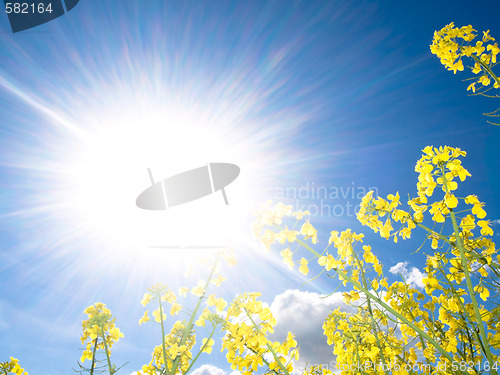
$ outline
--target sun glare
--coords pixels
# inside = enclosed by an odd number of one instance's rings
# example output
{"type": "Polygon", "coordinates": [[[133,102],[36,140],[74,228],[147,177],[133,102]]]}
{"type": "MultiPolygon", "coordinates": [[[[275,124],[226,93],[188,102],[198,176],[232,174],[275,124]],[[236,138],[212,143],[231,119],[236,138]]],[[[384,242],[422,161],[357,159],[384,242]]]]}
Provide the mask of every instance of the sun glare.
{"type": "Polygon", "coordinates": [[[201,66],[194,72],[177,72],[178,78],[166,80],[164,76],[164,60],[159,60],[147,68],[142,65],[109,65],[110,72],[88,82],[73,82],[74,88],[85,87],[85,94],[79,97],[77,88],[70,96],[55,90],[36,96],[8,84],[2,85],[40,115],[36,120],[31,118],[35,147],[19,150],[12,158],[16,166],[28,172],[30,193],[23,201],[23,208],[11,213],[23,218],[27,226],[36,228],[43,251],[51,256],[77,255],[86,259],[79,263],[83,272],[92,272],[96,262],[92,257],[96,256],[105,264],[132,266],[137,257],[149,257],[151,264],[159,252],[164,252],[171,261],[182,254],[188,259],[198,249],[230,246],[237,250],[253,242],[250,227],[255,209],[264,201],[268,186],[276,186],[278,178],[288,170],[288,163],[297,163],[290,156],[289,138],[308,119],[308,115],[279,103],[267,104],[273,93],[273,75],[264,75],[261,80],[248,80],[253,72],[221,75],[217,83],[206,78],[201,66]],[[136,198],[154,183],[210,163],[231,163],[241,168],[239,176],[222,191],[161,211],[144,210],[136,206],[136,198]],[[51,107],[38,97],[70,98],[51,107]]]}
{"type": "Polygon", "coordinates": [[[252,170],[256,155],[247,152],[255,148],[251,140],[235,133],[225,132],[224,118],[207,119],[207,114],[199,111],[184,112],[169,108],[156,109],[147,112],[127,107],[122,113],[99,119],[99,123],[89,125],[85,136],[72,152],[67,164],[64,199],[72,209],[76,223],[87,232],[89,237],[109,248],[135,252],[153,248],[174,249],[180,247],[195,248],[229,246],[249,235],[249,229],[246,216],[252,203],[252,191],[258,178],[252,170]],[[212,162],[224,162],[236,164],[241,168],[240,176],[225,189],[229,205],[226,205],[221,191],[182,205],[159,211],[152,211],[139,208],[135,204],[137,196],[151,185],[149,167],[154,183],[194,168],[202,167],[212,162]]]}

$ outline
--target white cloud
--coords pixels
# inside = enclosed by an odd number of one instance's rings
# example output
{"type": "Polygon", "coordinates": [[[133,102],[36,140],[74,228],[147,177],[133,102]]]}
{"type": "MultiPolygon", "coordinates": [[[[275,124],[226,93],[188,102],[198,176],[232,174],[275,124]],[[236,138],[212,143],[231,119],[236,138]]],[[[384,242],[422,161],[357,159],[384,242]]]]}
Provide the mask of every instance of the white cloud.
{"type": "MultiPolygon", "coordinates": [[[[211,365],[204,364],[190,373],[193,375],[225,375],[226,373],[225,371],[215,366],[211,365]]],[[[231,374],[232,375],[233,375],[234,370],[231,374]]]]}
{"type": "Polygon", "coordinates": [[[424,285],[422,280],[425,276],[425,274],[421,272],[418,268],[412,267],[410,271],[407,268],[409,262],[399,262],[394,266],[390,268],[389,272],[396,275],[401,274],[401,275],[409,285],[413,287],[417,287],[423,289],[424,285]]]}
{"type": "MultiPolygon", "coordinates": [[[[190,373],[193,375],[226,375],[225,371],[215,366],[211,365],[204,364],[195,370],[190,373]]],[[[233,371],[228,375],[240,375],[242,374],[238,371],[233,371]]],[[[137,371],[134,372],[129,375],[137,375],[137,371]]]]}
{"type": "Polygon", "coordinates": [[[277,324],[275,327],[275,332],[270,338],[273,340],[283,341],[289,330],[294,334],[300,348],[300,357],[298,362],[295,367],[299,370],[305,369],[306,361],[309,365],[316,364],[328,364],[336,359],[332,352],[333,348],[327,344],[326,336],[324,336],[322,326],[329,313],[340,306],[342,311],[353,311],[354,309],[345,305],[343,299],[341,292],[337,292],[325,299],[318,293],[295,290],[288,290],[283,293],[276,296],[270,307],[273,314],[277,320],[277,324]]]}

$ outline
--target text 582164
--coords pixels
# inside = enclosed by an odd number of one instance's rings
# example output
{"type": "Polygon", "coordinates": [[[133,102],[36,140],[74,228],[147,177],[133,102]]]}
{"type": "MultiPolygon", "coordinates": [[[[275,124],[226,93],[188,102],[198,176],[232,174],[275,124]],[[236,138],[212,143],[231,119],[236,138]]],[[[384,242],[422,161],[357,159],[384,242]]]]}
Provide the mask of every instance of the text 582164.
{"type": "Polygon", "coordinates": [[[13,13],[18,14],[31,14],[37,13],[39,14],[47,12],[48,13],[52,13],[52,2],[45,3],[47,4],[41,3],[36,4],[22,3],[15,2],[13,3],[5,3],[7,14],[13,13]]]}

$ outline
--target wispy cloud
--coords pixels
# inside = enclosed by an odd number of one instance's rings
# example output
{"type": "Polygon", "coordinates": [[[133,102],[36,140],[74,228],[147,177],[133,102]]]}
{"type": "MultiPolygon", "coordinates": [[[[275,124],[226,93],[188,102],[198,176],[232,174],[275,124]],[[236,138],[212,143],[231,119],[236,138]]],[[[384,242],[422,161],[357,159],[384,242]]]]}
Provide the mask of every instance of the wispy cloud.
{"type": "Polygon", "coordinates": [[[425,288],[422,280],[425,276],[425,274],[421,272],[417,267],[413,267],[409,271],[407,267],[409,262],[399,262],[394,266],[390,268],[389,272],[396,275],[400,274],[410,286],[421,288],[425,288]]]}

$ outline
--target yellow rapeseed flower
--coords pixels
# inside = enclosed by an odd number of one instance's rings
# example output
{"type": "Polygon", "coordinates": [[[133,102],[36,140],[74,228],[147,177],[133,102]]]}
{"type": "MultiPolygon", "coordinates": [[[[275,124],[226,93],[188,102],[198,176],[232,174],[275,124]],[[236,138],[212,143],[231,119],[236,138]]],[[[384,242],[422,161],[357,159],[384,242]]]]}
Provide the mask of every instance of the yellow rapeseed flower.
{"type": "Polygon", "coordinates": [[[480,228],[481,226],[481,232],[480,230],[481,235],[486,236],[488,235],[493,236],[494,233],[490,226],[489,227],[490,221],[488,220],[479,220],[478,223],[477,223],[480,228]]]}
{"type": "Polygon", "coordinates": [[[289,248],[286,248],[280,252],[281,257],[282,256],[284,263],[288,265],[289,269],[293,269],[294,265],[293,258],[293,254],[289,248]]]}
{"type": "Polygon", "coordinates": [[[214,345],[215,341],[212,339],[211,339],[207,341],[207,338],[204,338],[202,342],[202,347],[205,346],[203,350],[203,352],[207,353],[211,353],[212,351],[212,346],[214,345]]]}
{"type": "Polygon", "coordinates": [[[306,221],[302,226],[300,230],[300,234],[304,235],[306,239],[311,238],[313,244],[317,244],[317,230],[310,224],[309,220],[306,220],[306,221]]]}
{"type": "Polygon", "coordinates": [[[295,230],[288,230],[288,227],[285,227],[285,229],[281,231],[276,235],[276,239],[282,244],[286,242],[286,241],[290,242],[290,243],[295,241],[297,236],[299,232],[295,230]]]}
{"type": "Polygon", "coordinates": [[[489,298],[490,293],[488,289],[482,285],[477,285],[474,289],[475,292],[479,292],[480,296],[483,301],[487,301],[488,296],[489,298]]]}
{"type": "Polygon", "coordinates": [[[150,321],[150,319],[148,315],[148,310],[146,310],[143,316],[139,321],[139,323],[140,325],[148,321],[150,321]]]}
{"type": "Polygon", "coordinates": [[[5,362],[1,362],[0,365],[0,374],[4,374],[9,375],[7,374],[24,375],[28,375],[28,372],[23,369],[19,364],[19,363],[18,359],[11,357],[10,356],[10,360],[5,362]]]}
{"type": "Polygon", "coordinates": [[[160,315],[160,311],[159,308],[152,312],[152,314],[156,322],[161,323],[161,322],[166,320],[167,316],[163,311],[160,315]]]}
{"type": "Polygon", "coordinates": [[[308,262],[305,258],[301,258],[300,263],[299,272],[303,273],[301,274],[307,275],[309,272],[308,266],[308,262]]]}
{"type": "Polygon", "coordinates": [[[170,312],[170,313],[172,316],[176,315],[181,311],[182,307],[183,306],[176,302],[175,301],[172,305],[170,312]]]}

